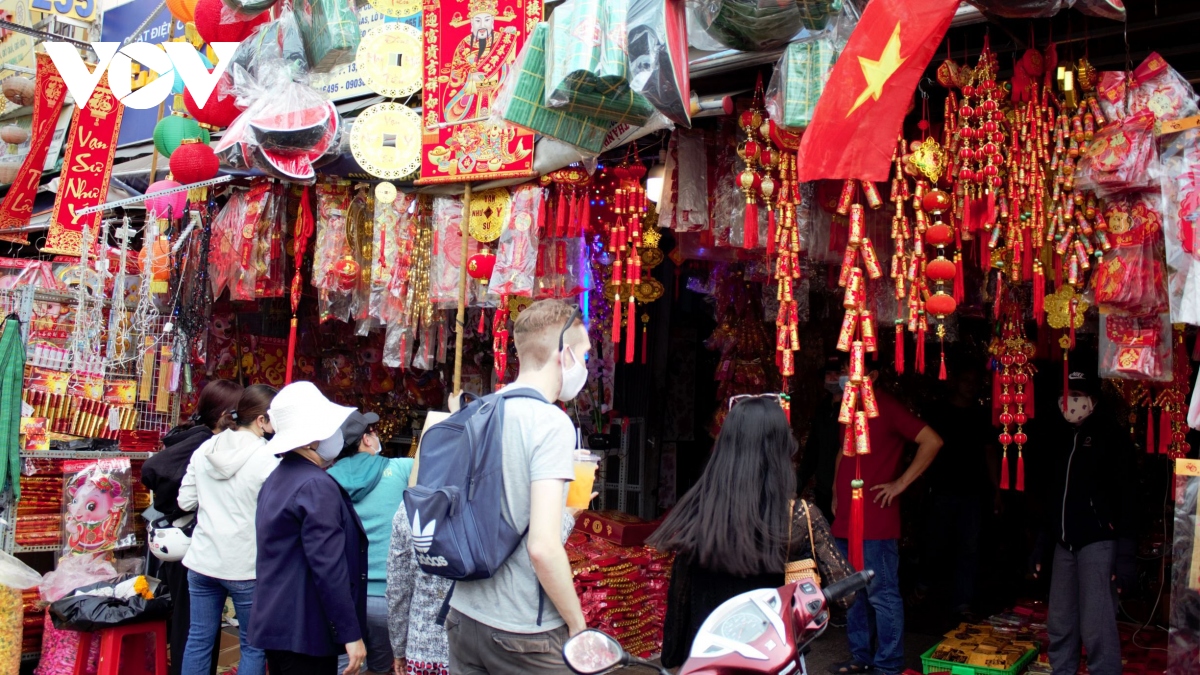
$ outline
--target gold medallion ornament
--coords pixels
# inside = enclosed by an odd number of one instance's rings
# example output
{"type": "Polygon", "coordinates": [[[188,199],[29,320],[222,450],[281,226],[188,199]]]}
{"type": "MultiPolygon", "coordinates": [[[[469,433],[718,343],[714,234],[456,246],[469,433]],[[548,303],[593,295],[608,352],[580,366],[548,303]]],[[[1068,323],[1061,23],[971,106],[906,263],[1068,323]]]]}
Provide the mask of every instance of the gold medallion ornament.
{"type": "Polygon", "coordinates": [[[351,149],[354,158],[365,171],[376,177],[392,180],[405,178],[418,170],[420,166],[421,132],[421,118],[415,111],[397,103],[379,103],[366,109],[355,119],[351,133],[351,149]]]}
{"type": "Polygon", "coordinates": [[[375,189],[375,197],[377,201],[383,204],[390,204],[394,202],[397,196],[397,189],[392,183],[384,181],[378,184],[375,189]]]}
{"type": "Polygon", "coordinates": [[[532,304],[533,300],[529,297],[519,296],[510,296],[508,300],[508,307],[512,321],[515,321],[523,310],[532,304]]]}
{"type": "Polygon", "coordinates": [[[652,302],[660,298],[665,293],[665,288],[662,283],[652,277],[646,276],[641,279],[634,287],[634,296],[637,301],[644,304],[652,302]]]}
{"type": "Polygon", "coordinates": [[[361,39],[356,56],[356,70],[362,76],[366,86],[383,96],[390,98],[406,97],[420,90],[422,85],[422,36],[419,30],[405,23],[390,23],[370,29],[361,39]]]}
{"type": "Polygon", "coordinates": [[[910,168],[910,173],[923,175],[929,179],[932,183],[936,184],[942,174],[945,167],[945,155],[939,143],[934,138],[930,137],[919,143],[914,141],[912,151],[907,160],[910,168]]]}
{"type": "Polygon", "coordinates": [[[471,210],[468,233],[475,239],[481,243],[489,243],[498,240],[508,219],[511,202],[510,192],[505,188],[490,189],[474,195],[471,200],[471,210]]]}
{"type": "Polygon", "coordinates": [[[370,5],[377,11],[386,16],[398,18],[402,18],[414,15],[422,11],[422,4],[420,0],[370,0],[370,5]]]}
{"type": "Polygon", "coordinates": [[[642,264],[643,269],[652,269],[664,262],[665,256],[661,250],[657,248],[642,247],[638,249],[642,264]]]}
{"type": "Polygon", "coordinates": [[[1045,297],[1044,304],[1048,324],[1053,328],[1058,329],[1069,328],[1072,320],[1076,329],[1081,328],[1084,323],[1084,316],[1090,305],[1081,294],[1077,294],[1072,286],[1065,284],[1054,293],[1045,297]]]}

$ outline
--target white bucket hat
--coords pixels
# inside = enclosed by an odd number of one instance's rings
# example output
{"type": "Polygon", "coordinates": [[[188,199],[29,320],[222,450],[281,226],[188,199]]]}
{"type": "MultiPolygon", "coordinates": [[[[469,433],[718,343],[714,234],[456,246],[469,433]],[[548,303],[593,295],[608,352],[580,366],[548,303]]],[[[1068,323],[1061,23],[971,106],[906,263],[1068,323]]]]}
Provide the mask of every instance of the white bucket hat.
{"type": "Polygon", "coordinates": [[[264,449],[272,454],[281,454],[307,445],[315,441],[323,441],[339,433],[342,425],[356,408],[338,405],[328,400],[312,382],[300,381],[286,386],[275,396],[267,412],[276,433],[264,449]]]}

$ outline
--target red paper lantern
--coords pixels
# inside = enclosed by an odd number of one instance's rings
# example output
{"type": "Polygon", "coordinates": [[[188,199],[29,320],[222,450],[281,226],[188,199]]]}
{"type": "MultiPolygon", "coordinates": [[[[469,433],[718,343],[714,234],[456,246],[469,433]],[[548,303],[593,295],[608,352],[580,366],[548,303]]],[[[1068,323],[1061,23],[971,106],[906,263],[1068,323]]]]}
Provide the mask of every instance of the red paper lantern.
{"type": "Polygon", "coordinates": [[[954,263],[945,258],[937,258],[927,264],[925,272],[926,277],[934,281],[949,281],[953,279],[956,273],[956,267],[954,263]]]}
{"type": "Polygon", "coordinates": [[[496,261],[496,256],[489,251],[484,251],[471,256],[468,260],[467,273],[473,278],[485,283],[489,280],[493,272],[496,261]]]}
{"type": "Polygon", "coordinates": [[[922,200],[922,209],[927,212],[936,215],[950,209],[952,203],[950,195],[945,191],[934,189],[926,193],[922,200]]]}
{"type": "Polygon", "coordinates": [[[345,292],[352,291],[357,286],[361,269],[359,263],[347,254],[330,266],[330,270],[334,276],[334,281],[338,290],[345,292]]]}
{"type": "Polygon", "coordinates": [[[197,0],[194,11],[194,23],[197,31],[205,42],[240,42],[250,35],[257,26],[267,21],[269,17],[269,12],[264,12],[252,18],[243,17],[231,9],[226,9],[223,0],[197,0]]]}
{"type": "Polygon", "coordinates": [[[212,148],[196,139],[188,139],[183,141],[179,148],[170,156],[170,168],[175,180],[186,185],[215,178],[219,170],[219,161],[212,148]]]}
{"type": "Polygon", "coordinates": [[[934,246],[945,246],[951,243],[954,238],[954,233],[952,228],[948,225],[941,223],[935,223],[927,228],[925,235],[925,241],[934,246]]]}
{"type": "Polygon", "coordinates": [[[940,318],[951,314],[955,311],[957,304],[951,296],[943,293],[939,293],[929,297],[925,304],[926,312],[940,318]]]}
{"type": "Polygon", "coordinates": [[[190,115],[198,122],[217,127],[229,127],[242,111],[235,105],[236,97],[231,93],[223,98],[218,97],[221,90],[228,91],[232,84],[232,78],[227,72],[212,91],[203,108],[198,106],[190,91],[185,88],[184,97],[185,105],[190,115]]]}

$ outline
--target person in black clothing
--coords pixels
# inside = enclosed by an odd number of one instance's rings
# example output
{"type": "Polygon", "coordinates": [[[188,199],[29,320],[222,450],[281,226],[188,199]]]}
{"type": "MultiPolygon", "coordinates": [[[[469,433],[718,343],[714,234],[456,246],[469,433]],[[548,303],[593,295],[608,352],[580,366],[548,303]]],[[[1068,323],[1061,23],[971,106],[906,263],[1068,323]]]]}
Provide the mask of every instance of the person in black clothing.
{"type": "MultiPolygon", "coordinates": [[[[715,444],[713,454],[697,484],[687,492],[647,543],[658,549],[677,552],[669,587],[661,664],[671,669],[685,662],[700,626],[713,610],[732,597],[756,589],[784,586],[784,572],[787,561],[815,560],[822,583],[831,584],[854,572],[837,549],[824,516],[795,497],[795,475],[790,464],[797,445],[776,395],[736,397],[715,444]]],[[[850,597],[840,601],[844,608],[854,599],[850,597]]]]}
{"type": "Polygon", "coordinates": [[[1048,499],[1050,521],[1047,531],[1055,540],[1048,620],[1050,662],[1055,675],[1074,675],[1079,667],[1081,645],[1086,649],[1089,673],[1096,675],[1118,675],[1122,672],[1121,647],[1117,626],[1117,593],[1130,585],[1133,580],[1136,478],[1136,460],[1129,435],[1119,427],[1115,417],[1101,407],[1099,382],[1095,377],[1077,371],[1069,374],[1066,406],[1059,404],[1063,419],[1055,421],[1047,439],[1054,474],[1048,499]]]}
{"type": "MultiPolygon", "coordinates": [[[[179,489],[194,451],[218,433],[235,425],[231,416],[239,401],[243,390],[243,386],[228,380],[215,380],[206,385],[199,395],[196,410],[189,422],[172,429],[163,437],[163,448],[143,463],[141,481],[152,493],[153,507],[174,523],[181,525],[195,516],[180,509],[177,503],[179,489]]],[[[169,627],[170,675],[179,675],[190,626],[190,594],[187,582],[187,570],[181,562],[162,562],[157,575],[168,586],[172,599],[172,615],[169,627]]],[[[220,644],[215,644],[212,671],[214,673],[220,644]]]]}
{"type": "Polygon", "coordinates": [[[947,400],[929,409],[927,419],[945,444],[926,474],[930,494],[926,506],[926,528],[922,555],[921,578],[914,594],[914,600],[922,601],[938,579],[952,581],[951,606],[957,614],[968,615],[974,600],[981,526],[985,510],[994,503],[999,481],[999,455],[988,408],[980,398],[983,380],[982,371],[958,367],[947,400]]]}
{"type": "Polygon", "coordinates": [[[836,357],[828,360],[825,371],[825,390],[820,403],[815,406],[812,424],[797,471],[797,492],[803,494],[811,481],[813,485],[814,504],[828,520],[832,515],[833,487],[836,471],[837,456],[840,450],[843,427],[837,421],[844,380],[849,378],[841,373],[841,361],[836,357]]]}

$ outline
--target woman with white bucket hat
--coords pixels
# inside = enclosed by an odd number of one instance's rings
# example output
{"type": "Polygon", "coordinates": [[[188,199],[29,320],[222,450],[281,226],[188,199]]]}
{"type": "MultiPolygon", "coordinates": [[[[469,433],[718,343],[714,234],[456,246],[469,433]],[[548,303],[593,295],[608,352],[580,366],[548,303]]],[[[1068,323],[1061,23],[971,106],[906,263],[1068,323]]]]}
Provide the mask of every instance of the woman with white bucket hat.
{"type": "Polygon", "coordinates": [[[256,524],[257,536],[257,573],[260,583],[256,586],[250,628],[250,644],[265,650],[271,675],[331,675],[337,671],[337,656],[344,650],[350,658],[345,675],[358,674],[366,654],[361,632],[365,623],[367,580],[367,538],[347,493],[323,470],[344,448],[340,428],[354,409],[332,403],[310,382],[296,382],[281,389],[267,411],[276,434],[261,451],[283,456],[279,466],[264,483],[259,496],[256,524]]]}

